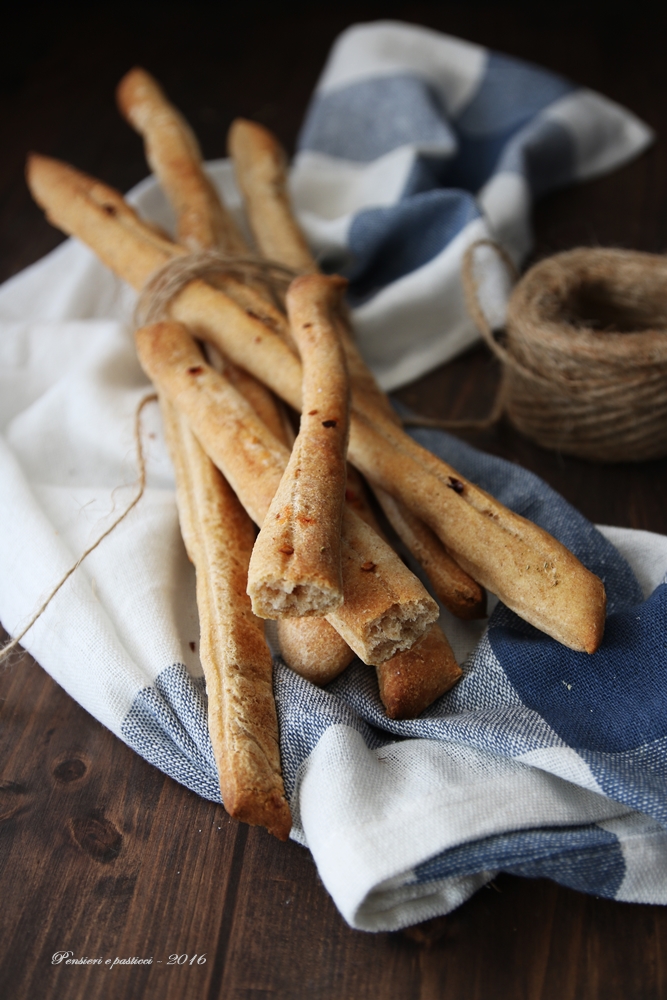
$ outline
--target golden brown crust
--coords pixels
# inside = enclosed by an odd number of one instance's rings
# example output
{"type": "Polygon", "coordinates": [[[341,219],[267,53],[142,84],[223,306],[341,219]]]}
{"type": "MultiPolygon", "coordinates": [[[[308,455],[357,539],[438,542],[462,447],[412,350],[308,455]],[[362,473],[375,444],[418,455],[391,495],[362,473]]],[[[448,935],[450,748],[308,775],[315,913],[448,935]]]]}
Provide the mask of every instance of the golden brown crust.
{"type": "Polygon", "coordinates": [[[167,440],[175,467],[179,518],[188,554],[195,564],[200,625],[200,656],[207,684],[210,735],[218,769],[223,802],[229,814],[245,822],[263,826],[280,839],[288,839],[292,818],[284,792],[280,763],[278,725],[272,686],[272,659],[265,640],[262,624],[252,613],[245,589],[248,562],[254,539],[254,526],[223,478],[204,453],[182,417],[168,399],[160,397],[167,440]]]}
{"type": "Polygon", "coordinates": [[[579,651],[594,652],[601,642],[604,626],[606,600],[602,582],[582,565],[571,552],[544,530],[509,510],[487,493],[465,479],[454,469],[420,446],[392,422],[375,414],[373,425],[361,418],[352,424],[350,450],[357,465],[379,486],[397,497],[435,531],[449,553],[464,570],[498,596],[524,619],[569,647],[579,651]]]}
{"type": "MultiPolygon", "coordinates": [[[[367,479],[393,495],[430,526],[459,565],[525,619],[573,649],[592,652],[599,646],[604,628],[605,600],[603,584],[558,542],[541,529],[514,514],[465,479],[451,467],[421,447],[376,408],[366,414],[363,399],[353,392],[349,457],[367,479]]],[[[283,340],[222,293],[200,281],[192,281],[172,304],[172,316],[188,324],[195,335],[214,343],[236,363],[250,371],[297,410],[301,408],[301,374],[299,362],[283,340]]],[[[167,256],[158,237],[146,228],[136,234],[135,227],[106,214],[111,230],[104,224],[105,212],[77,194],[75,209],[67,209],[67,198],[53,198],[53,176],[46,182],[43,157],[39,170],[35,160],[28,176],[36,196],[59,225],[88,242],[107,263],[132,282],[150,254],[167,256]]],[[[57,165],[60,172],[72,169],[57,165]]]]}
{"type": "MultiPolygon", "coordinates": [[[[136,214],[117,191],[60,161],[35,154],[28,158],[27,181],[35,199],[45,210],[50,221],[67,233],[82,240],[117,274],[139,291],[152,274],[174,257],[184,253],[183,248],[160,236],[136,214]]],[[[196,337],[211,342],[231,361],[250,372],[269,387],[282,386],[277,393],[299,411],[301,407],[301,367],[298,359],[274,324],[267,325],[254,310],[237,302],[227,294],[196,278],[181,291],[172,304],[171,315],[188,326],[196,337]]]]}
{"type": "Polygon", "coordinates": [[[200,443],[213,462],[222,472],[254,522],[261,526],[289,457],[288,449],[274,438],[247,401],[224,377],[207,364],[199,348],[183,326],[171,321],[140,328],[135,336],[140,361],[147,375],[187,418],[200,443]]]}
{"type": "Polygon", "coordinates": [[[228,147],[235,166],[238,184],[244,197],[246,210],[255,239],[262,254],[269,260],[280,262],[300,272],[315,271],[316,267],[305,239],[294,219],[287,187],[286,164],[283,150],[272,134],[257,123],[239,118],[233,122],[228,135],[228,147]]]}
{"type": "MultiPolygon", "coordinates": [[[[170,102],[154,78],[143,69],[135,68],[122,79],[117,91],[118,106],[129,123],[143,136],[147,159],[176,214],[178,243],[190,250],[215,249],[231,257],[248,257],[250,251],[237,226],[205,172],[198,143],[188,123],[170,102]]],[[[243,282],[232,274],[222,272],[214,281],[215,285],[277,332],[288,337],[286,319],[262,291],[262,286],[243,282]]]]}
{"type": "Polygon", "coordinates": [[[407,651],[400,653],[376,668],[381,699],[388,716],[393,719],[404,719],[415,718],[438,698],[452,687],[462,677],[462,672],[455,659],[449,643],[439,626],[435,624],[424,636],[407,651]]]}
{"type": "Polygon", "coordinates": [[[122,114],[144,139],[147,160],[176,212],[178,229],[178,242],[191,249],[203,247],[217,247],[231,254],[247,254],[247,246],[235,223],[221,202],[216,190],[203,170],[199,145],[195,136],[185,119],[169,101],[155,79],[143,69],[135,68],[124,76],[117,89],[117,101],[122,114]]]}
{"type": "MultiPolygon", "coordinates": [[[[252,147],[252,157],[239,158],[239,176],[242,182],[246,173],[247,200],[249,209],[261,188],[261,203],[256,206],[257,214],[261,219],[260,249],[267,254],[270,247],[275,260],[285,263],[303,257],[304,237],[288,205],[276,193],[276,188],[267,183],[264,188],[255,180],[258,172],[270,177],[281,170],[279,188],[285,189],[284,155],[278,142],[267,130],[249,123],[240,123],[231,131],[238,148],[252,147]]],[[[428,576],[438,597],[452,613],[463,619],[484,617],[486,601],[483,589],[464,571],[446,551],[435,533],[399,502],[384,493],[378,498],[395,530],[409,550],[422,565],[428,576]]],[[[372,413],[376,410],[384,417],[401,425],[385,393],[381,389],[364,361],[352,336],[348,311],[341,299],[332,317],[345,353],[347,366],[357,405],[363,402],[364,412],[372,413]]],[[[316,267],[314,260],[310,256],[310,266],[316,267]]]]}
{"type": "MultiPolygon", "coordinates": [[[[183,248],[160,236],[136,214],[117,191],[60,161],[34,154],[28,159],[27,181],[35,199],[45,210],[50,221],[70,235],[76,236],[93,249],[102,261],[137,290],[141,289],[152,274],[174,257],[184,254],[183,248]]],[[[285,342],[279,324],[263,321],[267,316],[244,304],[240,304],[229,295],[196,278],[174,300],[171,311],[173,317],[189,326],[195,335],[214,344],[233,362],[254,374],[267,385],[280,384],[284,392],[277,393],[300,409],[301,368],[298,359],[285,342]],[[257,363],[258,348],[264,363],[257,363]]]]}
{"type": "Polygon", "coordinates": [[[456,617],[465,620],[484,618],[486,614],[486,595],[483,589],[452,559],[435,533],[421,520],[384,490],[376,487],[375,494],[388,520],[408,549],[421,565],[429,578],[437,599],[456,617]]]}
{"type": "Polygon", "coordinates": [[[143,222],[118,191],[60,161],[32,153],[27,162],[26,178],[34,198],[45,211],[50,222],[71,235],[75,235],[94,250],[103,262],[137,289],[142,287],[152,272],[183,251],[143,222]]]}
{"type": "Polygon", "coordinates": [[[255,544],[250,563],[248,586],[254,612],[264,618],[313,615],[322,616],[342,604],[341,530],[344,499],[346,454],[349,426],[349,388],[343,351],[329,316],[347,282],[314,274],[295,279],[286,295],[290,324],[301,354],[303,370],[303,408],[299,432],[282,478],[255,544]]]}
{"type": "MultiPolygon", "coordinates": [[[[222,376],[209,367],[186,329],[177,323],[162,323],[142,328],[135,334],[139,357],[146,373],[187,418],[201,445],[232,486],[250,516],[261,526],[288,460],[288,450],[270,434],[249,405],[222,376]]],[[[343,516],[342,554],[344,603],[326,618],[365,662],[378,663],[413,643],[437,617],[437,606],[420,583],[390,548],[349,510],[343,516]]]]}

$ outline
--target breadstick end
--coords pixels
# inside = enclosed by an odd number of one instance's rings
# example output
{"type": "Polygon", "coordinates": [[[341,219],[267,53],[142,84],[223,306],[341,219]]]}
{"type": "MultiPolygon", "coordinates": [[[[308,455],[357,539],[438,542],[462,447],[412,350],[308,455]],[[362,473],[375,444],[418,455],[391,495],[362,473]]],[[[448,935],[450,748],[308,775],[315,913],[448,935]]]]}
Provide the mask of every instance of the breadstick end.
{"type": "Polygon", "coordinates": [[[487,617],[487,596],[485,590],[477,585],[475,592],[455,592],[454,598],[450,595],[441,595],[436,589],[436,595],[454,616],[465,621],[483,619],[487,617]]]}
{"type": "Polygon", "coordinates": [[[153,77],[141,67],[134,67],[123,76],[116,88],[116,97],[118,108],[126,119],[131,120],[131,112],[136,101],[141,99],[143,89],[150,88],[161,92],[159,86],[153,77]]]}
{"type": "Polygon", "coordinates": [[[580,591],[577,595],[577,600],[570,603],[571,617],[560,622],[549,634],[571,648],[591,654],[597,651],[603,639],[606,616],[606,595],[604,584],[596,575],[582,567],[579,576],[580,591]],[[560,628],[562,635],[557,634],[560,628]]]}
{"type": "Polygon", "coordinates": [[[393,604],[387,608],[376,618],[365,622],[361,637],[346,629],[345,623],[337,619],[336,626],[340,633],[363,661],[368,664],[378,666],[400,653],[409,651],[422,637],[429,628],[438,619],[439,611],[436,603],[426,594],[425,599],[407,600],[393,604]]]}
{"type": "Polygon", "coordinates": [[[241,792],[238,796],[223,796],[225,809],[230,816],[242,822],[252,825],[265,827],[268,832],[280,840],[285,841],[289,838],[292,825],[292,819],[289,805],[285,797],[276,790],[271,792],[263,799],[259,801],[256,789],[248,789],[245,793],[241,792]]]}
{"type": "Polygon", "coordinates": [[[288,288],[286,299],[289,308],[297,306],[300,302],[303,295],[308,299],[330,298],[335,304],[342,293],[348,288],[349,280],[338,274],[326,275],[315,272],[302,274],[293,279],[288,288]]]}
{"type": "Polygon", "coordinates": [[[285,155],[281,145],[271,131],[254,121],[239,117],[232,122],[228,134],[228,150],[231,157],[242,156],[251,148],[255,153],[270,157],[284,166],[285,160],[285,155]]]}
{"type": "Polygon", "coordinates": [[[53,175],[58,173],[58,168],[63,166],[59,161],[41,154],[30,152],[27,157],[25,174],[27,185],[37,203],[44,209],[44,190],[48,185],[49,180],[53,175]]]}
{"type": "Polygon", "coordinates": [[[462,677],[462,672],[454,657],[453,651],[440,627],[436,623],[411,649],[400,653],[376,668],[381,699],[389,718],[396,719],[415,718],[438,698],[449,690],[462,677]]]}

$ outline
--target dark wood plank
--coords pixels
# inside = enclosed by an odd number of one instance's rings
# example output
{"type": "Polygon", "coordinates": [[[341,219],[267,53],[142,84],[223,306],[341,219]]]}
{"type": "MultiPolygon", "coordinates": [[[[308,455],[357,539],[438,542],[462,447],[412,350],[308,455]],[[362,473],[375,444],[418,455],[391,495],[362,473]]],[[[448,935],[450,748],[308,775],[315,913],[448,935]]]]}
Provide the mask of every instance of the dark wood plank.
{"type": "MultiPolygon", "coordinates": [[[[666,996],[667,909],[596,900],[546,882],[500,877],[452,915],[412,936],[356,933],[344,924],[320,882],[307,851],[231,822],[220,807],[202,800],[151,768],[77,706],[27,655],[0,672],[0,933],[0,982],[5,995],[15,998],[186,998],[367,998],[579,1000],[657,1000],[666,996]],[[154,965],[117,968],[51,966],[51,954],[71,948],[76,957],[153,957],[154,965]],[[171,953],[207,955],[205,966],[167,967],[171,953]]],[[[207,157],[224,156],[226,126],[238,113],[264,121],[292,148],[307,101],[334,35],[354,21],[390,16],[428,25],[549,66],[626,104],[667,136],[667,80],[664,67],[664,10],[648,16],[638,5],[492,3],[359,3],[206,5],[102,3],[93,6],[26,4],[15,34],[5,32],[0,43],[0,123],[4,150],[0,166],[0,277],[8,277],[56,245],[61,238],[32,203],[23,182],[23,161],[29,148],[62,157],[125,190],[146,175],[141,144],[114,110],[113,90],[122,73],[138,62],[156,73],[197,130],[207,157]]],[[[535,258],[578,244],[612,244],[662,252],[667,241],[667,142],[662,138],[643,158],[604,179],[553,194],[537,207],[535,258]]],[[[599,466],[544,452],[504,425],[467,440],[538,472],[587,515],[598,521],[667,532],[667,465],[599,466]]],[[[398,394],[417,411],[436,416],[482,415],[490,406],[497,380],[496,364],[478,347],[398,394]]]]}

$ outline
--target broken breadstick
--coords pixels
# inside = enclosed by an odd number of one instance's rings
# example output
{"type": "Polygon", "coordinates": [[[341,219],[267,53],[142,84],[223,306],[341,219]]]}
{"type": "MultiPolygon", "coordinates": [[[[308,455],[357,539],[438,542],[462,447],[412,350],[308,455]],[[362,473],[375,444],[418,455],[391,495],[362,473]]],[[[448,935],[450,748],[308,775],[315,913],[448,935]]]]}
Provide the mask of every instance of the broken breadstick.
{"type": "Polygon", "coordinates": [[[283,475],[255,544],[249,567],[248,590],[255,614],[265,618],[315,615],[322,616],[342,604],[341,531],[345,490],[345,470],[349,423],[349,389],[343,351],[330,319],[331,301],[338,299],[346,283],[343,279],[312,274],[295,279],[288,290],[287,303],[291,327],[301,354],[303,370],[303,407],[299,432],[283,475]]]}
{"type": "Polygon", "coordinates": [[[161,395],[160,399],[167,441],[175,468],[179,517],[186,548],[196,568],[197,603],[200,620],[200,656],[207,686],[210,735],[219,775],[223,803],[228,813],[241,821],[265,827],[283,841],[290,835],[291,818],[281,775],[277,717],[272,686],[273,665],[261,622],[253,615],[245,589],[247,567],[254,539],[252,523],[218,470],[211,464],[184,420],[170,402],[161,395]]]}
{"type": "MultiPolygon", "coordinates": [[[[595,652],[603,636],[606,599],[601,581],[582,566],[572,554],[545,531],[513,513],[418,444],[376,409],[371,415],[364,413],[364,401],[354,390],[348,456],[372,485],[378,484],[427,523],[466,572],[501,598],[508,607],[543,631],[576,650],[595,652]]],[[[122,203],[121,195],[57,161],[32,156],[28,165],[28,180],[36,200],[47,209],[49,218],[70,234],[80,236],[112,269],[140,288],[150,273],[181,249],[156,236],[128,207],[122,218],[112,202],[110,213],[103,209],[104,192],[110,192],[122,203]]],[[[216,344],[230,359],[256,376],[298,411],[301,407],[301,373],[299,361],[279,335],[243,310],[228,296],[200,280],[192,280],[172,301],[171,316],[187,324],[195,335],[216,344]]]]}
{"type": "MultiPolygon", "coordinates": [[[[142,367],[161,392],[170,398],[187,418],[202,447],[221,470],[254,521],[261,527],[287,463],[290,453],[264,426],[248,403],[223,377],[208,366],[196,345],[184,327],[174,322],[157,324],[137,330],[136,341],[142,367]]],[[[409,647],[438,616],[437,605],[390,547],[349,510],[344,510],[342,533],[343,604],[327,615],[327,619],[365,662],[376,664],[409,647]]]]}
{"type": "MultiPolygon", "coordinates": [[[[521,616],[570,647],[593,653],[602,639],[606,602],[602,582],[581,565],[565,548],[529,522],[523,522],[432,455],[407,444],[410,439],[396,424],[395,416],[346,330],[345,316],[340,315],[341,331],[352,384],[354,409],[367,420],[366,432],[394,424],[394,433],[385,433],[386,445],[371,444],[369,433],[359,434],[363,423],[353,416],[349,456],[374,485],[395,498],[388,508],[398,532],[416,557],[431,561],[431,572],[439,576],[439,588],[448,606],[463,618],[482,614],[484,596],[476,580],[490,588],[521,616]],[[402,443],[404,459],[410,454],[418,464],[426,464],[440,482],[434,496],[440,509],[436,511],[425,479],[421,485],[421,504],[413,488],[419,478],[417,467],[408,473],[407,460],[400,469],[397,454],[392,462],[391,450],[402,443]],[[465,500],[469,510],[447,502],[443,484],[465,500]],[[388,476],[378,476],[376,460],[381,454],[388,476]],[[450,526],[443,522],[443,506],[458,522],[450,526]],[[444,544],[444,551],[433,545],[430,527],[444,544]],[[502,531],[490,530],[483,518],[492,518],[502,531]],[[457,562],[462,569],[457,578],[449,573],[457,562]],[[471,515],[471,506],[482,518],[471,515]],[[426,522],[423,531],[419,525],[420,519],[426,522]],[[453,561],[442,560],[443,553],[453,561]]],[[[243,191],[256,239],[263,252],[270,244],[274,258],[280,251],[289,254],[296,231],[304,242],[293,215],[286,225],[280,211],[264,212],[256,229],[252,204],[264,205],[272,193],[255,185],[254,178],[271,169],[277,188],[284,188],[287,180],[276,176],[286,161],[274,136],[265,129],[241,121],[231,126],[238,146],[240,135],[245,137],[245,159],[236,165],[240,177],[246,171],[243,191]],[[279,241],[270,227],[280,227],[279,241]]],[[[289,204],[281,200],[282,215],[289,210],[289,204]]]]}
{"type": "MultiPolygon", "coordinates": [[[[286,201],[275,191],[285,191],[287,184],[286,159],[279,143],[273,134],[258,124],[239,119],[230,128],[230,150],[236,162],[237,174],[244,196],[246,208],[260,251],[284,264],[296,255],[313,270],[317,267],[314,257],[304,255],[305,239],[286,201]],[[275,182],[269,187],[261,179],[270,172],[275,182]],[[273,199],[273,211],[267,212],[267,205],[273,199]]],[[[486,604],[485,592],[448,554],[435,534],[397,500],[384,493],[377,498],[382,506],[388,505],[387,515],[394,529],[407,547],[424,568],[439,599],[455,615],[464,619],[484,617],[486,604]]],[[[382,391],[363,359],[352,337],[348,312],[341,300],[333,316],[345,353],[350,380],[357,401],[361,400],[371,413],[377,408],[380,413],[400,424],[387,397],[382,391]]]]}
{"type": "MultiPolygon", "coordinates": [[[[306,617],[279,618],[276,622],[277,637],[282,659],[291,669],[316,685],[322,686],[334,679],[353,661],[355,654],[338,632],[324,618],[306,617]]],[[[345,500],[360,517],[380,535],[381,530],[365,498],[361,477],[348,462],[345,500]]],[[[259,416],[279,441],[291,449],[295,438],[295,434],[283,411],[278,422],[267,420],[262,408],[258,407],[253,392],[247,392],[243,381],[230,380],[251,404],[259,416]]],[[[243,375],[243,370],[231,365],[232,373],[243,375]]],[[[249,383],[261,386],[257,381],[248,376],[249,383]]]]}

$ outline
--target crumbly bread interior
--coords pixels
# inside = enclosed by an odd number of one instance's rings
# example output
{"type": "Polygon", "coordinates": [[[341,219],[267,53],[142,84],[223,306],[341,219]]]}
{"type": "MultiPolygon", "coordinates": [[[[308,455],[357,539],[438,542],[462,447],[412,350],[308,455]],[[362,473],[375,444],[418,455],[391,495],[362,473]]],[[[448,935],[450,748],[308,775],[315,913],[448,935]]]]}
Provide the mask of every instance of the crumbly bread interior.
{"type": "Polygon", "coordinates": [[[312,581],[291,586],[288,580],[282,577],[272,579],[257,579],[254,586],[248,589],[248,593],[251,598],[254,613],[260,617],[270,619],[287,617],[323,616],[343,604],[343,597],[340,592],[312,581]]]}

